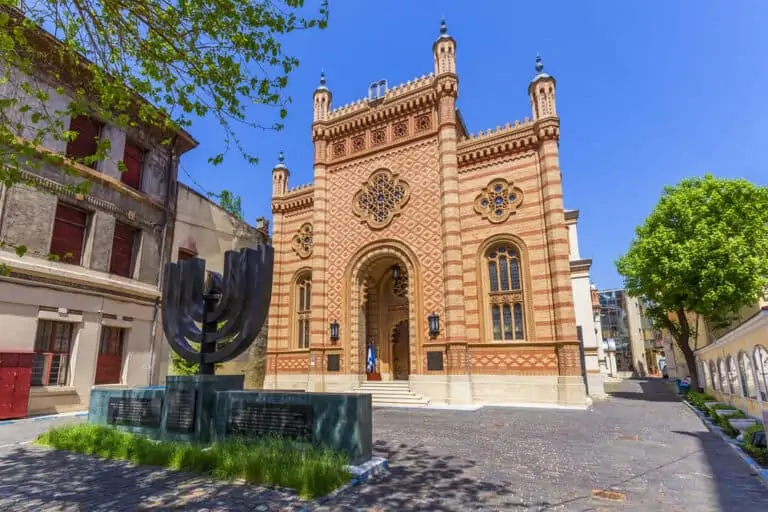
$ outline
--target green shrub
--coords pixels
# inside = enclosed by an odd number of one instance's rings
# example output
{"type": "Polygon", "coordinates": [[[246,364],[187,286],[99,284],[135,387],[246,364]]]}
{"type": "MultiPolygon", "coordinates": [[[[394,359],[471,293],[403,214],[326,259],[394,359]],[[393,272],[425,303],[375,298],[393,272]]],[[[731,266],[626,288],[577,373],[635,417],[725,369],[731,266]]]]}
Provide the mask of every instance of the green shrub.
{"type": "Polygon", "coordinates": [[[734,438],[738,436],[739,431],[729,424],[728,416],[722,416],[713,411],[712,418],[715,424],[721,428],[724,433],[730,437],[734,438]]]}
{"type": "Polygon", "coordinates": [[[104,458],[124,460],[137,464],[164,467],[176,470],[205,474],[220,480],[244,480],[252,483],[288,487],[296,490],[301,497],[309,499],[328,494],[350,480],[351,476],[347,469],[348,459],[343,455],[304,444],[275,438],[257,441],[235,440],[214,444],[207,451],[205,446],[176,442],[157,442],[108,427],[86,424],[81,424],[53,429],[37,438],[36,443],[58,449],[99,456],[104,458]]]}
{"type": "Polygon", "coordinates": [[[689,390],[685,395],[685,399],[692,405],[698,409],[703,411],[705,408],[705,403],[708,402],[715,401],[716,399],[707,394],[692,390],[689,390]]]}
{"type": "Polygon", "coordinates": [[[768,467],[768,447],[757,447],[751,444],[751,437],[752,433],[757,432],[764,431],[764,426],[760,424],[756,424],[745,431],[743,448],[755,461],[763,467],[768,467]]]}

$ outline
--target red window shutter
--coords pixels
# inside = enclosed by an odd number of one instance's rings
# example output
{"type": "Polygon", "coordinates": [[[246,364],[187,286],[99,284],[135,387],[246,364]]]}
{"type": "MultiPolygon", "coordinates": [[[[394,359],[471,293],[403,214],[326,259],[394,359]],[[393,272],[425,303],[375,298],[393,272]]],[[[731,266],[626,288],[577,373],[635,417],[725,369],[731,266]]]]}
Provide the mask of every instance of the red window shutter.
{"type": "Polygon", "coordinates": [[[126,166],[126,170],[121,173],[121,181],[125,184],[137,190],[141,190],[141,183],[144,158],[144,150],[140,147],[126,140],[126,143],[123,160],[126,166]]]}
{"type": "Polygon", "coordinates": [[[120,223],[116,223],[114,233],[110,269],[110,273],[126,277],[131,277],[133,254],[133,248],[136,235],[136,230],[130,226],[120,223]]]}
{"type": "Polygon", "coordinates": [[[50,253],[59,257],[62,262],[77,264],[81,264],[82,253],[87,223],[87,213],[72,207],[59,203],[56,210],[53,233],[50,250],[50,253]]]}
{"type": "Polygon", "coordinates": [[[68,157],[76,159],[94,155],[97,152],[98,142],[103,124],[87,116],[78,116],[71,119],[69,129],[78,133],[75,139],[69,142],[67,146],[66,153],[68,157]]]}

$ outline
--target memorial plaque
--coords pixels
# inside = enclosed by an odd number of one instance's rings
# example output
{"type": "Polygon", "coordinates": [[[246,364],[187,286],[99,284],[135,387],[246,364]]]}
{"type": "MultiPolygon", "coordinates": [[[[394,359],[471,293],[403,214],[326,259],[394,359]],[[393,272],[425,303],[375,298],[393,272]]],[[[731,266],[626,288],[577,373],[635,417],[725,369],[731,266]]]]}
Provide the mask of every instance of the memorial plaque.
{"type": "Polygon", "coordinates": [[[139,427],[160,428],[161,424],[162,402],[161,398],[117,397],[111,397],[108,402],[107,423],[111,425],[132,426],[139,427]]]}
{"type": "Polygon", "coordinates": [[[340,354],[329,354],[327,357],[327,371],[332,372],[336,372],[340,371],[340,354]]]}
{"type": "Polygon", "coordinates": [[[433,351],[431,352],[427,352],[427,371],[443,371],[444,367],[443,362],[443,351],[433,351]]]}
{"type": "Polygon", "coordinates": [[[166,391],[166,430],[174,433],[191,434],[195,432],[195,426],[197,395],[197,391],[193,389],[170,389],[166,391]]]}
{"type": "Polygon", "coordinates": [[[226,434],[247,437],[264,437],[275,436],[310,442],[313,440],[313,427],[314,414],[313,407],[307,404],[285,403],[237,402],[231,404],[230,416],[227,423],[226,434]]]}

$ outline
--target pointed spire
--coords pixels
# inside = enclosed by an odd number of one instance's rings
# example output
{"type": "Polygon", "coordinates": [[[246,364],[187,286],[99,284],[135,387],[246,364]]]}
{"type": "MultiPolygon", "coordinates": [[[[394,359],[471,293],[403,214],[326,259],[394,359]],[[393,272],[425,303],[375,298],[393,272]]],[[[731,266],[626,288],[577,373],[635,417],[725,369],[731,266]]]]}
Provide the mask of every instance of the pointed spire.
{"type": "Polygon", "coordinates": [[[536,67],[536,72],[540,74],[541,73],[543,72],[544,67],[542,59],[539,53],[537,53],[536,58],[536,64],[535,69],[536,67]]]}
{"type": "Polygon", "coordinates": [[[441,20],[440,29],[440,34],[442,35],[446,35],[447,33],[447,26],[446,21],[444,15],[441,20]]]}
{"type": "Polygon", "coordinates": [[[281,149],[279,152],[278,158],[278,162],[275,166],[274,169],[287,169],[284,163],[285,159],[284,153],[281,149]]]}
{"type": "Polygon", "coordinates": [[[328,91],[328,89],[326,85],[326,76],[323,69],[322,71],[321,69],[319,84],[317,88],[316,87],[316,91],[320,91],[320,90],[324,91],[328,91]]]}

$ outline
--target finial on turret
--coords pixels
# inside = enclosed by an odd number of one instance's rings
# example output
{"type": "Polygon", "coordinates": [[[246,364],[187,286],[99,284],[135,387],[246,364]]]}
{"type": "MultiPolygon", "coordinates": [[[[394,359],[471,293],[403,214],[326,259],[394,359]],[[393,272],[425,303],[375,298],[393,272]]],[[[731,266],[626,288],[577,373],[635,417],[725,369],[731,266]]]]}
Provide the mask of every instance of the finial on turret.
{"type": "Polygon", "coordinates": [[[536,69],[537,73],[542,73],[544,68],[543,62],[541,57],[539,53],[537,53],[536,60],[536,69]]]}
{"type": "Polygon", "coordinates": [[[440,34],[443,35],[447,34],[447,26],[446,21],[444,15],[441,20],[440,29],[440,34]]]}
{"type": "Polygon", "coordinates": [[[326,79],[324,71],[321,71],[320,80],[320,84],[321,86],[325,86],[326,84],[326,79]]]}
{"type": "Polygon", "coordinates": [[[278,159],[279,163],[283,163],[284,161],[284,152],[281,150],[279,153],[278,159]]]}

